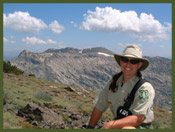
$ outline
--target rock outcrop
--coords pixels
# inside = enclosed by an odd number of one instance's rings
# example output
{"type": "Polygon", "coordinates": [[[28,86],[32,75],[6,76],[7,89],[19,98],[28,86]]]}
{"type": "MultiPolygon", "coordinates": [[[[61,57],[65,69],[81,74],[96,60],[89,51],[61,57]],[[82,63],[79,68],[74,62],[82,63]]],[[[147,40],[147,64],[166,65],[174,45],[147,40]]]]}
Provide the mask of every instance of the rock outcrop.
{"type": "MultiPolygon", "coordinates": [[[[66,108],[56,108],[54,109],[49,107],[49,105],[47,104],[43,107],[33,103],[29,103],[31,104],[27,104],[24,108],[19,109],[17,115],[18,116],[22,117],[24,120],[37,127],[37,128],[48,129],[85,129],[88,124],[89,118],[90,118],[89,115],[85,114],[85,113],[73,111],[66,108]]],[[[101,121],[98,125],[97,127],[99,127],[108,121],[101,121]]]]}

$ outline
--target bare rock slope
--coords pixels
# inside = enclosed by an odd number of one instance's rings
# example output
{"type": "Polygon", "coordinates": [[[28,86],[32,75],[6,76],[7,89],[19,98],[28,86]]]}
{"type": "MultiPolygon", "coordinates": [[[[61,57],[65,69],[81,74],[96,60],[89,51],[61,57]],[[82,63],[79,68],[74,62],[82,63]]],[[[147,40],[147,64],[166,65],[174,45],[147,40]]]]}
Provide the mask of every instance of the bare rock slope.
{"type": "MultiPolygon", "coordinates": [[[[100,47],[95,48],[81,50],[72,48],[58,49],[49,49],[42,53],[33,53],[29,51],[25,51],[21,52],[19,56],[10,61],[11,63],[21,69],[27,74],[35,74],[36,77],[69,85],[90,90],[94,90],[98,91],[102,89],[109,80],[111,76],[120,71],[120,68],[113,57],[113,53],[107,49],[100,47]]],[[[150,60],[150,64],[149,68],[144,71],[143,75],[147,80],[151,82],[155,89],[156,93],[155,103],[157,106],[161,106],[165,108],[171,109],[171,105],[172,101],[171,102],[172,90],[172,82],[171,77],[172,69],[171,65],[173,60],[161,57],[145,57],[150,60]]]]}

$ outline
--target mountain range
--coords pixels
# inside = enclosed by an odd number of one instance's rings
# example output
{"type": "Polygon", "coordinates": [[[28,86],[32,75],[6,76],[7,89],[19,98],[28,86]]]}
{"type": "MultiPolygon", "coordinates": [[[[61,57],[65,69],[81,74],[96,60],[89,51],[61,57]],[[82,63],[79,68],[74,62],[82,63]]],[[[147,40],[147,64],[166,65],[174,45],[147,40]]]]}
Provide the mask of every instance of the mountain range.
{"type": "MultiPolygon", "coordinates": [[[[105,85],[109,80],[112,76],[120,71],[120,66],[118,65],[113,57],[113,52],[109,50],[102,47],[91,48],[85,49],[77,49],[68,47],[63,49],[49,49],[42,53],[35,53],[25,50],[20,53],[18,57],[11,60],[11,64],[16,66],[27,74],[35,75],[36,77],[56,82],[61,83],[80,88],[91,90],[99,91],[103,89],[105,85]]],[[[172,101],[171,99],[172,95],[172,82],[171,78],[172,70],[172,60],[167,58],[161,57],[149,57],[145,56],[150,62],[150,66],[146,70],[141,73],[154,87],[156,92],[156,96],[154,101],[155,105],[166,108],[171,110],[173,108],[171,107],[172,101]]]]}

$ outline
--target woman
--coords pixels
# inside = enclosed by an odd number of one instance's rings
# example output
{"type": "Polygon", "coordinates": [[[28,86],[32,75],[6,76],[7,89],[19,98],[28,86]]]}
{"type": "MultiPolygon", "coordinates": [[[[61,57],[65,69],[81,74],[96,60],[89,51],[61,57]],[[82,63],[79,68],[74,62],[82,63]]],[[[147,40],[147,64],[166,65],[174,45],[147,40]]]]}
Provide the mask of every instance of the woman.
{"type": "Polygon", "coordinates": [[[114,54],[114,57],[121,68],[121,74],[116,81],[115,79],[114,81],[114,76],[109,82],[100,94],[97,102],[92,113],[91,118],[89,122],[89,124],[87,128],[92,129],[95,127],[98,121],[107,108],[110,107],[111,110],[113,114],[116,119],[108,122],[101,128],[104,129],[136,129],[134,128],[141,129],[151,129],[152,127],[151,122],[152,122],[154,118],[153,111],[153,102],[155,94],[155,92],[151,84],[148,82],[143,83],[138,89],[135,94],[133,102],[130,105],[128,112],[130,112],[130,114],[125,117],[119,118],[119,116],[118,111],[122,111],[120,107],[124,105],[128,95],[129,95],[136,84],[142,77],[140,71],[144,70],[148,67],[149,63],[147,59],[142,57],[142,52],[140,48],[136,45],[129,45],[124,50],[122,55],[114,54]],[[114,85],[111,89],[112,84],[114,85]]]}

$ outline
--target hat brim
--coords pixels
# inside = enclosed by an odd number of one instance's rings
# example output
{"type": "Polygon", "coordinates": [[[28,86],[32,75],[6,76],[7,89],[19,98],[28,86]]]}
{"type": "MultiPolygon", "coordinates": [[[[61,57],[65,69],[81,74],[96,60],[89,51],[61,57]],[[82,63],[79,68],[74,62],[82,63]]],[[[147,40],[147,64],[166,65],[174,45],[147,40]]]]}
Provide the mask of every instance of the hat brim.
{"type": "Polygon", "coordinates": [[[125,55],[114,54],[114,57],[118,64],[120,65],[120,58],[122,57],[126,57],[130,58],[139,59],[142,63],[143,61],[143,64],[141,68],[140,67],[140,71],[142,71],[146,69],[149,65],[149,60],[145,58],[140,58],[128,55],[123,56],[125,55]]]}

